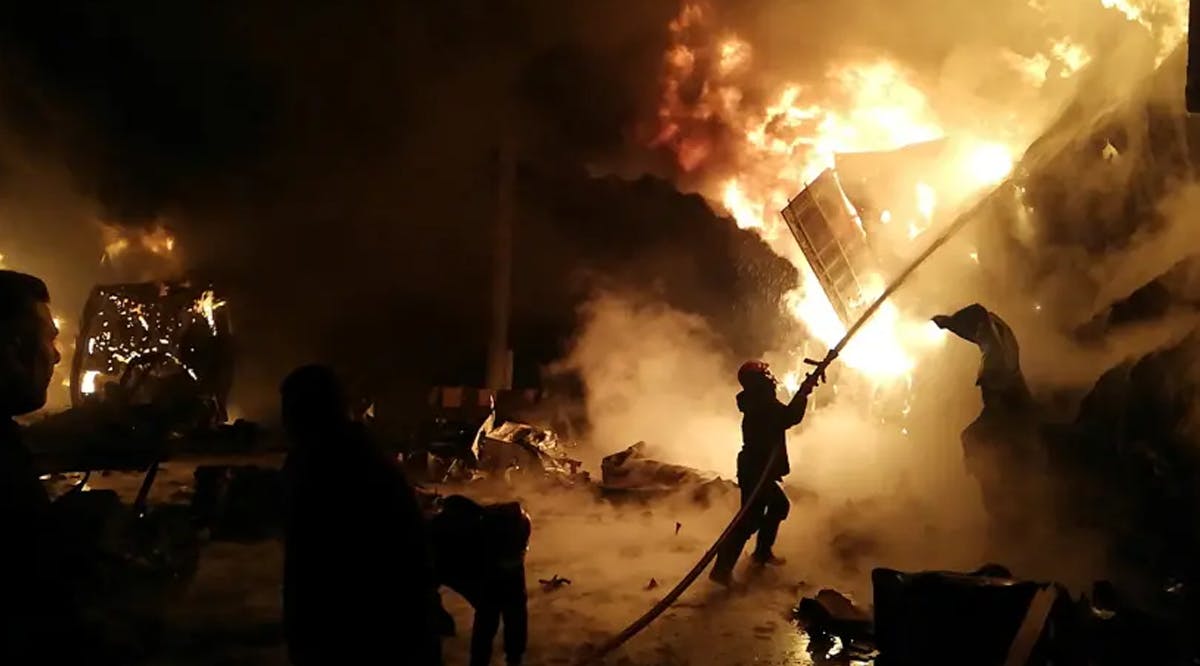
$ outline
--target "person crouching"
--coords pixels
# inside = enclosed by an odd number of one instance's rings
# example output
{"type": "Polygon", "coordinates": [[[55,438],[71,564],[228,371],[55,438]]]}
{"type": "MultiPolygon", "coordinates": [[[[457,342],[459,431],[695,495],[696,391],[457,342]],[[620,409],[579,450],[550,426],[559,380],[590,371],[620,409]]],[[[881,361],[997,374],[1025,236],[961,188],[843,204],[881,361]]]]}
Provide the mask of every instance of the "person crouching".
{"type": "Polygon", "coordinates": [[[516,666],[521,663],[527,644],[527,602],[525,576],[525,556],[531,533],[531,521],[518,502],[483,506],[465,497],[456,495],[442,499],[441,509],[430,521],[437,581],[463,596],[475,610],[470,648],[470,666],[485,666],[490,663],[494,638],[503,618],[505,655],[508,666],[516,666]]]}

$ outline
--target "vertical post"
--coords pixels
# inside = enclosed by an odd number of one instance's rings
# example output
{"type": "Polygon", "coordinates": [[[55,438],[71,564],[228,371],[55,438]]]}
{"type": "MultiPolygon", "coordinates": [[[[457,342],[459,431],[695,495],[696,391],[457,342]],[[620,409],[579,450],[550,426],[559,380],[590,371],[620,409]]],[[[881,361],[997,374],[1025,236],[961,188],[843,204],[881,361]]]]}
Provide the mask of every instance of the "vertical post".
{"type": "Polygon", "coordinates": [[[495,235],[493,242],[492,307],[491,332],[488,359],[488,388],[498,391],[510,389],[512,382],[512,357],[509,346],[512,270],[512,237],[515,196],[516,147],[511,129],[506,125],[502,130],[498,154],[498,181],[495,235]]]}

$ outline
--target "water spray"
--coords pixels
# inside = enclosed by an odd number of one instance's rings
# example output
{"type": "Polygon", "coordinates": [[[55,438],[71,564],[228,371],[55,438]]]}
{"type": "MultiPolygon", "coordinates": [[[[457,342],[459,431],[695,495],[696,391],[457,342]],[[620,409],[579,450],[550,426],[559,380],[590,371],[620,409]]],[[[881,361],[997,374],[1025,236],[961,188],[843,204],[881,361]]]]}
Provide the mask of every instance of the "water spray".
{"type": "MultiPolygon", "coordinates": [[[[657,603],[619,633],[580,660],[579,666],[595,663],[618,648],[638,634],[670,607],[708,566],[739,523],[743,520],[748,509],[753,505],[768,481],[769,474],[779,453],[777,448],[772,453],[751,495],[712,545],[686,575],[657,603]]],[[[834,347],[830,349],[825,358],[819,361],[804,360],[815,367],[806,375],[801,391],[805,384],[812,386],[824,381],[826,370],[855,335],[878,310],[887,299],[899,289],[911,274],[973,218],[981,205],[977,205],[961,215],[948,227],[898,275],[889,284],[867,309],[862,313],[834,347]]]]}

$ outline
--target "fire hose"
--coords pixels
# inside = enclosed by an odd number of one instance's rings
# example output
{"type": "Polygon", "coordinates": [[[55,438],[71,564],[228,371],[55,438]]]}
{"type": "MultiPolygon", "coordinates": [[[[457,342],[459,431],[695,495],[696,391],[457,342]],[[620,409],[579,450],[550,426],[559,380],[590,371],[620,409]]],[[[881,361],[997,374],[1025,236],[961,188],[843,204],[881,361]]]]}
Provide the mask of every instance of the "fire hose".
{"type": "MultiPolygon", "coordinates": [[[[656,619],[680,597],[711,562],[725,542],[745,517],[766,485],[775,461],[781,452],[777,449],[771,453],[762,475],[757,482],[750,496],[713,544],[679,582],[657,603],[619,633],[588,654],[579,662],[580,666],[593,663],[605,657],[638,634],[656,619]]],[[[966,225],[969,220],[974,219],[977,207],[959,217],[948,227],[899,274],[858,318],[838,342],[821,361],[804,360],[815,368],[807,374],[801,389],[824,381],[826,370],[853,337],[878,310],[882,305],[906,280],[930,256],[966,225]]]]}

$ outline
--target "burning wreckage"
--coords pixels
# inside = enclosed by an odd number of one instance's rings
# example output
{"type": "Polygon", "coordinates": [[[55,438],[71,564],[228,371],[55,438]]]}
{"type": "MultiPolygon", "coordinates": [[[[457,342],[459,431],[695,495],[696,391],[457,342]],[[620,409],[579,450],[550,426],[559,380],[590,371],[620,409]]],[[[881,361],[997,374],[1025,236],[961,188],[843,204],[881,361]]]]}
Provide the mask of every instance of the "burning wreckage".
{"type": "MultiPolygon", "coordinates": [[[[1073,601],[1061,586],[1015,580],[1005,568],[990,566],[973,573],[874,571],[874,618],[829,590],[802,602],[796,614],[829,657],[875,651],[890,664],[1014,663],[1159,664],[1192,663],[1198,647],[1192,629],[1200,611],[1200,577],[1199,462],[1190,424],[1199,390],[1194,374],[1200,339],[1194,329],[1162,347],[1112,366],[1085,392],[1075,392],[1065,413],[1060,387],[1031,385],[1022,370],[1018,337],[999,314],[977,303],[933,321],[981,350],[978,385],[983,408],[960,436],[967,470],[979,483],[995,541],[1008,544],[1014,554],[1044,551],[1048,538],[1078,535],[1120,580],[1095,582],[1090,592],[1073,601]]],[[[996,274],[1040,275],[1072,248],[1084,247],[1095,256],[1128,250],[1150,231],[1169,241],[1171,221],[1161,202],[1189,194],[1186,177],[1194,180],[1200,122],[1185,114],[1178,92],[1185,58],[1178,51],[1128,100],[1097,115],[1076,104],[1026,154],[1017,173],[969,212],[997,251],[996,274]],[[1068,197],[1063,174],[1079,174],[1068,197]]],[[[785,217],[840,317],[852,317],[862,255],[861,230],[828,175],[824,183],[791,203],[785,217]]],[[[1178,261],[1125,294],[1091,308],[1045,309],[1053,324],[1081,346],[1096,345],[1139,326],[1166,325],[1180,309],[1195,310],[1195,259],[1180,253],[1178,261]]],[[[1005,288],[997,286],[993,295],[985,287],[979,298],[1006,302],[1005,288]]],[[[994,268],[976,259],[985,272],[994,268]]]]}

